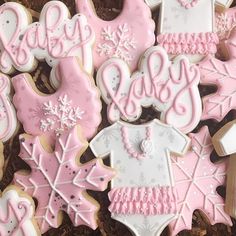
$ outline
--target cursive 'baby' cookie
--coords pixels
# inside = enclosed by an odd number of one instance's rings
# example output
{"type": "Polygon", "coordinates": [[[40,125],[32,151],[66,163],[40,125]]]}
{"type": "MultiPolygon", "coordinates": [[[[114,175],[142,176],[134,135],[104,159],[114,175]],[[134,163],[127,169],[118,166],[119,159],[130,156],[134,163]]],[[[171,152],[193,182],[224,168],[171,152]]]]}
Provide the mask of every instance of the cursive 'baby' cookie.
{"type": "Polygon", "coordinates": [[[108,118],[111,123],[121,119],[129,121],[134,121],[138,119],[142,112],[142,107],[152,106],[157,110],[161,112],[161,120],[178,128],[185,133],[192,131],[196,127],[200,120],[202,112],[201,98],[199,93],[198,86],[200,79],[200,75],[198,67],[190,64],[188,59],[183,56],[178,56],[172,63],[168,58],[166,51],[161,46],[156,46],[148,49],[141,59],[139,70],[131,75],[127,64],[120,59],[110,59],[101,66],[97,74],[97,84],[101,91],[103,99],[108,105],[108,118]]]}
{"type": "Polygon", "coordinates": [[[146,5],[143,0],[124,0],[123,8],[122,11],[118,17],[111,21],[104,21],[97,16],[93,5],[92,0],[76,0],[78,11],[86,16],[88,21],[95,33],[96,37],[95,46],[93,50],[94,64],[97,69],[108,59],[112,57],[120,58],[126,62],[133,72],[137,67],[139,58],[143,53],[144,51],[155,43],[155,37],[154,33],[155,29],[155,24],[151,17],[151,11],[146,5]]]}
{"type": "Polygon", "coordinates": [[[0,235],[5,236],[39,236],[40,234],[38,227],[34,219],[34,214],[35,208],[33,199],[25,193],[15,186],[11,186],[7,187],[1,195],[0,200],[0,235]]]}
{"type": "Polygon", "coordinates": [[[171,126],[166,125],[157,120],[153,120],[152,122],[140,125],[133,125],[123,122],[118,122],[109,127],[104,129],[91,141],[90,146],[96,157],[103,157],[110,155],[111,164],[118,174],[111,180],[111,190],[109,193],[109,198],[111,202],[109,209],[112,214],[112,217],[127,226],[137,236],[159,236],[168,223],[177,217],[176,192],[174,189],[174,184],[170,159],[170,153],[174,153],[177,155],[182,155],[187,151],[189,144],[189,138],[176,129],[171,126]]]}
{"type": "Polygon", "coordinates": [[[96,132],[96,130],[101,120],[101,104],[98,91],[94,84],[93,80],[81,67],[77,59],[73,57],[69,57],[61,60],[59,64],[59,68],[61,84],[59,89],[54,94],[48,95],[40,93],[36,87],[30,76],[26,74],[22,74],[18,75],[12,79],[15,92],[13,99],[14,104],[17,110],[17,116],[19,120],[23,125],[25,131],[29,134],[36,136],[42,135],[47,138],[50,143],[54,142],[57,135],[61,134],[65,130],[71,128],[77,124],[81,125],[85,138],[91,138],[96,132]]]}
{"type": "Polygon", "coordinates": [[[160,16],[157,39],[158,43],[166,49],[169,55],[180,55],[184,54],[188,56],[192,62],[198,62],[205,56],[209,54],[215,54],[217,50],[216,46],[219,42],[217,34],[214,32],[215,6],[225,7],[226,8],[230,6],[233,0],[159,0],[144,0],[152,9],[161,5],[160,16]]]}
{"type": "Polygon", "coordinates": [[[11,2],[6,3],[0,6],[0,23],[1,27],[0,38],[0,70],[6,73],[11,73],[14,68],[20,71],[26,72],[32,70],[36,65],[36,59],[41,60],[45,59],[50,66],[55,66],[60,58],[68,56],[78,56],[80,59],[82,64],[87,72],[91,72],[93,68],[92,63],[92,45],[94,41],[94,34],[91,28],[88,24],[85,16],[78,14],[71,19],[69,17],[69,12],[65,4],[59,1],[50,1],[44,5],[38,22],[30,24],[31,20],[29,12],[21,5],[17,3],[11,2]]]}
{"type": "Polygon", "coordinates": [[[86,149],[88,145],[86,141],[82,138],[81,130],[76,126],[69,131],[65,131],[61,136],[57,138],[54,152],[45,149],[47,143],[43,142],[39,137],[35,137],[24,134],[20,136],[21,149],[20,156],[31,168],[32,172],[28,175],[24,172],[15,173],[14,182],[20,186],[28,193],[37,199],[38,203],[36,211],[36,219],[42,233],[44,233],[52,227],[56,228],[59,227],[62,221],[62,211],[66,212],[75,226],[84,225],[96,229],[97,225],[97,212],[99,208],[98,203],[87,194],[86,190],[104,191],[107,187],[108,183],[114,175],[114,171],[110,168],[104,165],[100,159],[93,160],[84,164],[80,164],[80,157],[86,149]]]}

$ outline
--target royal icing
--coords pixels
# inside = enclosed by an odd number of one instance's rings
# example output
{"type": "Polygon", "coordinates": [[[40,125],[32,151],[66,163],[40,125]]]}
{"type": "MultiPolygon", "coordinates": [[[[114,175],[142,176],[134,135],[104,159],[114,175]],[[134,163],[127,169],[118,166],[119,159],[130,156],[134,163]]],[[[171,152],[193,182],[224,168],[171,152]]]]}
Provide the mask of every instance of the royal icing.
{"type": "Polygon", "coordinates": [[[68,18],[69,12],[65,4],[59,1],[52,1],[45,4],[42,10],[39,21],[31,24],[29,24],[29,14],[23,6],[19,4],[11,2],[3,4],[0,8],[0,22],[1,26],[0,39],[0,47],[1,51],[0,56],[0,69],[5,73],[10,73],[14,68],[20,71],[29,71],[33,69],[35,65],[35,58],[40,60],[45,59],[50,66],[55,66],[60,58],[68,56],[78,56],[80,59],[86,71],[91,72],[92,70],[92,49],[91,49],[94,39],[94,33],[88,24],[85,16],[79,14],[75,15],[72,19],[68,18]]]}
{"type": "Polygon", "coordinates": [[[20,191],[12,187],[8,187],[3,193],[0,199],[0,236],[36,236],[40,235],[37,228],[34,226],[36,225],[33,221],[34,209],[33,200],[29,200],[29,197],[21,196],[20,191]]]}
{"type": "Polygon", "coordinates": [[[206,55],[216,53],[217,49],[216,46],[219,42],[217,34],[214,31],[214,15],[215,5],[217,4],[224,7],[229,7],[233,0],[204,0],[206,1],[198,0],[144,0],[152,9],[161,5],[160,16],[157,39],[158,43],[166,49],[169,55],[177,55],[184,54],[188,56],[192,62],[198,62],[206,55]]]}
{"type": "Polygon", "coordinates": [[[213,143],[216,151],[220,156],[231,155],[229,159],[229,163],[227,173],[226,195],[225,211],[231,216],[236,219],[236,203],[235,199],[236,195],[235,196],[236,180],[235,170],[236,162],[236,154],[235,156],[236,151],[234,143],[234,141],[236,134],[236,124],[235,120],[231,122],[230,122],[220,129],[213,137],[213,143]]]}
{"type": "Polygon", "coordinates": [[[148,232],[149,236],[159,235],[166,225],[176,217],[176,195],[173,188],[174,184],[172,174],[170,159],[170,153],[175,153],[182,156],[188,148],[189,143],[189,139],[178,130],[170,126],[164,124],[157,120],[153,120],[152,122],[141,125],[134,125],[119,121],[109,127],[102,130],[90,143],[90,147],[96,157],[104,157],[110,154],[110,162],[112,167],[116,170],[117,174],[111,182],[111,190],[109,197],[111,204],[109,208],[113,218],[121,222],[130,228],[135,235],[145,236],[148,232]],[[150,134],[148,147],[148,152],[143,152],[142,148],[144,141],[147,141],[147,129],[150,134]],[[141,231],[142,226],[152,225],[152,231],[141,231]],[[134,152],[143,153],[141,158],[134,158],[134,152]],[[126,138],[124,138],[123,129],[126,130],[126,138]],[[130,152],[127,147],[134,151],[130,152]]]}
{"type": "Polygon", "coordinates": [[[183,158],[172,157],[172,165],[175,182],[175,187],[177,194],[177,206],[178,218],[169,224],[170,227],[171,235],[177,235],[180,231],[192,228],[192,218],[194,210],[199,210],[207,217],[211,224],[222,223],[232,225],[231,219],[224,210],[224,206],[225,204],[223,199],[217,192],[217,187],[225,184],[226,178],[226,172],[227,166],[226,162],[218,163],[211,163],[210,156],[213,150],[213,146],[209,132],[207,127],[205,125],[198,133],[190,134],[191,142],[191,150],[189,150],[183,158]]]}
{"type": "Polygon", "coordinates": [[[142,107],[152,106],[157,110],[161,112],[161,120],[178,128],[185,133],[192,131],[196,127],[200,120],[202,111],[201,99],[199,93],[198,86],[200,79],[200,75],[198,67],[190,64],[187,58],[183,56],[177,57],[173,62],[169,61],[167,54],[163,48],[158,46],[149,48],[142,58],[139,70],[131,75],[127,64],[123,61],[119,59],[111,59],[107,61],[102,65],[97,74],[97,84],[101,91],[103,99],[108,105],[108,118],[110,122],[115,122],[121,118],[128,121],[133,121],[138,119],[142,112],[142,107]]]}
{"type": "Polygon", "coordinates": [[[17,127],[17,121],[15,109],[11,103],[10,99],[11,85],[9,79],[6,75],[0,73],[0,140],[4,142],[11,138],[13,134],[14,134],[17,127]]]}
{"type": "Polygon", "coordinates": [[[235,59],[236,53],[235,48],[236,50],[235,42],[236,44],[236,31],[232,31],[231,36],[227,41],[226,44],[230,58],[228,61],[222,61],[211,56],[208,57],[203,61],[199,63],[199,67],[201,75],[201,83],[205,85],[213,85],[218,87],[216,93],[207,96],[203,98],[203,111],[202,118],[203,120],[210,119],[214,119],[220,121],[225,117],[230,110],[236,109],[236,92],[235,88],[236,84],[236,70],[235,65],[236,61],[235,59]]]}
{"type": "Polygon", "coordinates": [[[40,93],[35,86],[31,78],[25,74],[18,75],[12,79],[15,92],[13,99],[14,104],[17,110],[17,118],[21,121],[26,132],[35,136],[43,135],[43,136],[48,138],[48,141],[53,142],[56,136],[60,134],[65,130],[72,128],[75,124],[80,124],[82,128],[85,137],[90,138],[94,135],[101,120],[100,114],[101,108],[101,103],[99,99],[99,93],[89,75],[82,70],[77,59],[72,57],[68,57],[61,60],[58,67],[61,83],[60,87],[54,94],[48,95],[40,93]]]}
{"type": "Polygon", "coordinates": [[[60,211],[65,211],[69,216],[75,226],[82,225],[86,225],[94,229],[97,227],[96,218],[98,207],[94,199],[90,200],[85,189],[100,191],[104,191],[108,183],[114,174],[113,170],[103,165],[101,160],[96,159],[82,165],[76,157],[84,152],[87,147],[87,142],[80,137],[78,128],[77,126],[69,131],[65,131],[57,140],[55,146],[55,152],[50,152],[46,151],[40,141],[39,137],[30,137],[26,135],[20,135],[21,148],[20,157],[31,167],[32,171],[30,175],[24,175],[20,173],[16,173],[14,177],[14,182],[22,187],[28,193],[38,200],[38,205],[35,216],[42,233],[44,233],[51,227],[57,228],[61,223],[60,211]]]}
{"type": "Polygon", "coordinates": [[[120,14],[117,18],[111,21],[105,21],[99,18],[96,14],[95,9],[92,5],[92,1],[88,0],[76,0],[78,11],[86,16],[96,35],[96,41],[93,50],[94,66],[98,68],[108,59],[112,57],[122,58],[128,64],[132,71],[136,69],[139,61],[139,57],[143,54],[144,51],[155,43],[155,37],[154,33],[155,29],[155,24],[151,17],[150,9],[146,5],[143,0],[125,0],[122,12],[120,14]],[[140,25],[145,25],[144,26],[140,31],[140,25]]]}

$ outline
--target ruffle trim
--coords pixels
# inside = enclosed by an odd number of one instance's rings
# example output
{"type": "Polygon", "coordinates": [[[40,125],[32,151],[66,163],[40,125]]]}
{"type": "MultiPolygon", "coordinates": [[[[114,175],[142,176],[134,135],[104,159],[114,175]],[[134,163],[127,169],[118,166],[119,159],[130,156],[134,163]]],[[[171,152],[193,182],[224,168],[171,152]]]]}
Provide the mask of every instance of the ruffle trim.
{"type": "Polygon", "coordinates": [[[111,203],[109,207],[109,211],[116,214],[128,214],[130,215],[139,214],[147,216],[148,215],[153,215],[176,214],[176,194],[173,187],[168,186],[164,186],[160,187],[159,186],[155,187],[132,187],[116,188],[109,192],[108,196],[111,203]]]}
{"type": "Polygon", "coordinates": [[[157,42],[170,54],[176,55],[183,54],[199,54],[203,55],[212,54],[216,53],[217,49],[216,45],[219,43],[219,39],[217,34],[215,33],[208,32],[206,33],[176,33],[162,34],[157,36],[157,42]]]}

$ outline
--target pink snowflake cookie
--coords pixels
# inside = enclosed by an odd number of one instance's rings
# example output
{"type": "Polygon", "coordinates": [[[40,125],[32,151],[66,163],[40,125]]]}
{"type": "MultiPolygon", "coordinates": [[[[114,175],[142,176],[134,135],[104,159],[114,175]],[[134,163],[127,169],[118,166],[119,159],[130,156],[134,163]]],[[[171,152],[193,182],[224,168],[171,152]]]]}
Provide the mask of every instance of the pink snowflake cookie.
{"type": "Polygon", "coordinates": [[[15,186],[11,186],[7,187],[1,195],[0,200],[0,235],[3,236],[39,236],[40,233],[34,218],[34,210],[35,208],[33,199],[26,194],[21,191],[15,186]]]}
{"type": "Polygon", "coordinates": [[[154,33],[155,29],[155,24],[151,17],[151,11],[146,5],[143,0],[134,0],[136,1],[125,0],[122,12],[120,14],[117,18],[111,21],[104,21],[97,16],[91,1],[89,0],[76,0],[78,11],[86,16],[88,21],[95,33],[96,39],[95,45],[93,51],[94,64],[96,68],[99,68],[103,62],[112,57],[122,58],[128,64],[132,71],[136,70],[139,60],[139,58],[146,49],[153,45],[155,41],[155,37],[154,33]],[[139,28],[142,24],[143,28],[139,28]]]}
{"type": "Polygon", "coordinates": [[[55,94],[48,95],[40,93],[35,86],[31,78],[25,74],[18,75],[13,78],[13,85],[16,92],[13,99],[14,104],[17,110],[17,117],[22,123],[25,131],[30,134],[36,136],[46,136],[50,142],[54,142],[57,135],[61,134],[63,131],[71,128],[77,124],[81,125],[85,138],[91,138],[95,133],[97,128],[100,123],[101,119],[100,113],[101,109],[101,103],[99,99],[99,92],[95,86],[92,78],[85,72],[81,68],[76,58],[70,57],[61,60],[58,67],[62,83],[55,94]]]}
{"type": "Polygon", "coordinates": [[[236,84],[236,69],[235,65],[236,61],[236,31],[232,31],[229,39],[227,40],[226,45],[230,58],[228,61],[222,61],[212,56],[208,56],[206,59],[199,63],[199,67],[201,75],[201,83],[205,85],[210,85],[217,86],[217,90],[216,93],[207,96],[203,98],[203,113],[202,118],[203,120],[210,119],[214,119],[220,121],[226,116],[229,111],[236,109],[236,92],[235,88],[236,84]]]}
{"type": "Polygon", "coordinates": [[[192,150],[188,151],[183,158],[172,157],[172,165],[175,181],[175,187],[177,194],[177,206],[178,218],[171,223],[170,224],[171,235],[177,235],[182,230],[192,228],[192,215],[195,210],[200,210],[207,217],[211,224],[222,223],[232,225],[230,217],[224,210],[225,205],[224,200],[220,197],[216,191],[217,187],[225,184],[227,166],[226,162],[222,162],[219,164],[213,164],[210,159],[210,156],[213,150],[213,146],[209,132],[207,127],[205,125],[198,133],[189,135],[191,139],[192,150]]]}
{"type": "Polygon", "coordinates": [[[36,219],[42,233],[44,233],[51,227],[57,228],[61,223],[62,219],[60,211],[65,211],[70,217],[75,226],[86,225],[94,229],[97,227],[96,218],[96,214],[98,210],[98,205],[93,198],[92,201],[86,192],[86,189],[101,191],[105,190],[109,181],[110,181],[114,174],[113,170],[103,165],[102,161],[99,159],[94,160],[82,165],[76,157],[78,154],[80,157],[87,147],[87,142],[81,138],[80,131],[77,126],[72,129],[63,133],[56,141],[54,152],[48,152],[40,141],[40,137],[34,137],[26,135],[20,135],[21,148],[20,157],[31,167],[32,171],[28,176],[19,172],[15,174],[14,181],[17,185],[21,186],[25,191],[38,200],[38,206],[36,210],[36,219]]]}

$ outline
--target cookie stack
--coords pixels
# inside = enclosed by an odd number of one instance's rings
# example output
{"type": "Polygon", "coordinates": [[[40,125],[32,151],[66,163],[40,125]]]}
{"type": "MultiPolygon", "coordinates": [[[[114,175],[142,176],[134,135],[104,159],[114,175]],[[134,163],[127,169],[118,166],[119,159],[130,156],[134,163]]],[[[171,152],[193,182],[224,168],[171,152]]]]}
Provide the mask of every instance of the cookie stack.
{"type": "MultiPolygon", "coordinates": [[[[236,86],[236,53],[236,9],[230,7],[233,0],[211,0],[207,1],[193,0],[124,0],[123,8],[117,17],[109,21],[99,18],[91,0],[75,0],[77,13],[71,17],[67,7],[62,1],[48,1],[38,14],[16,2],[3,3],[0,7],[0,141],[0,175],[2,179],[0,205],[0,236],[75,235],[129,235],[129,232],[137,236],[159,236],[168,226],[168,235],[186,235],[182,230],[191,230],[194,211],[198,210],[212,225],[219,223],[231,226],[236,214],[235,174],[234,167],[236,149],[233,141],[236,131],[234,118],[236,86]],[[105,217],[125,225],[125,231],[107,230],[103,221],[105,217]],[[46,63],[50,72],[49,81],[43,76],[38,85],[37,74],[46,63]],[[226,184],[226,198],[222,197],[217,188],[226,184]],[[232,155],[218,162],[210,160],[217,155],[222,156],[232,155]],[[153,20],[158,8],[160,20],[153,20]],[[6,157],[8,153],[16,155],[15,159],[6,157]],[[3,152],[4,145],[13,149],[3,152]],[[20,163],[17,168],[10,169],[16,162],[20,163]],[[47,93],[42,92],[41,86],[47,89],[47,93]],[[97,196],[96,191],[105,191],[97,196]],[[75,231],[72,225],[82,231],[75,231]]],[[[187,235],[195,235],[193,230],[187,235]]]]}

